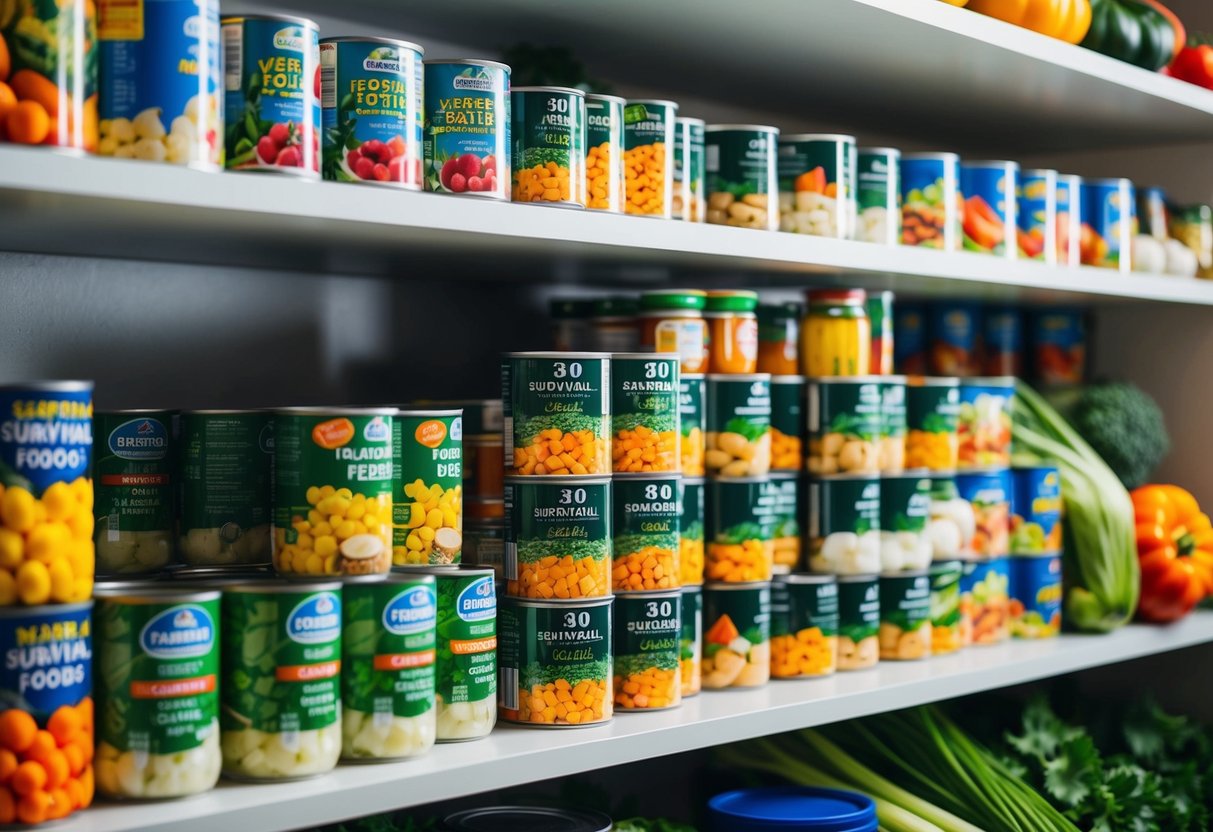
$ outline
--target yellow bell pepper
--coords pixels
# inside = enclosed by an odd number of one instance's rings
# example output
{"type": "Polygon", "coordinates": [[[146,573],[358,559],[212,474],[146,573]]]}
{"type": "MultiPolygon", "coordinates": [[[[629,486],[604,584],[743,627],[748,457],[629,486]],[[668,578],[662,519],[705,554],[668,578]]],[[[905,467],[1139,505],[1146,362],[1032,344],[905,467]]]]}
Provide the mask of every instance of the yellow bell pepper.
{"type": "Polygon", "coordinates": [[[969,0],[968,9],[1014,24],[1069,43],[1077,43],[1082,40],[1090,26],[1092,13],[1090,0],[969,0]]]}
{"type": "Polygon", "coordinates": [[[943,0],[941,1],[954,6],[960,7],[964,7],[970,0],[943,0]]]}

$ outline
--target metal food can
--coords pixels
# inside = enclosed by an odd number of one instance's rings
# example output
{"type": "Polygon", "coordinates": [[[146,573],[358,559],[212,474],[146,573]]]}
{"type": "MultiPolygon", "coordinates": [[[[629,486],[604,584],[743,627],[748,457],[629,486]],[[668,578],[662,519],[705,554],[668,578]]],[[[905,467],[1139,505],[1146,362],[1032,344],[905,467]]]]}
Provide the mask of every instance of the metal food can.
{"type": "Polygon", "coordinates": [[[675,143],[675,122],[679,105],[669,100],[640,100],[628,99],[624,109],[624,146],[626,197],[625,210],[627,214],[671,219],[673,207],[673,155],[675,143]]]}
{"type": "MultiPolygon", "coordinates": [[[[515,202],[556,204],[568,207],[585,207],[586,145],[586,113],[585,92],[576,89],[563,87],[534,86],[512,88],[510,98],[513,177],[511,199],[515,202]]],[[[469,177],[468,188],[475,189],[475,179],[469,177]]]]}
{"type": "Polygon", "coordinates": [[[1033,467],[1018,467],[1013,470],[1013,488],[1011,498],[1011,526],[1010,553],[1016,555],[1037,555],[1059,553],[1062,548],[1062,498],[1060,474],[1056,466],[1037,466],[1033,467]]]}
{"type": "Polygon", "coordinates": [[[424,119],[423,148],[426,190],[504,200],[509,199],[511,182],[510,161],[510,67],[497,62],[473,59],[447,59],[424,61],[424,119]]]}
{"type": "Polygon", "coordinates": [[[514,599],[505,599],[499,611],[499,709],[502,720],[533,726],[569,727],[599,724],[610,720],[613,714],[612,681],[612,597],[597,599],[584,599],[572,604],[514,599]]]}
{"type": "Polygon", "coordinates": [[[882,476],[880,490],[881,570],[886,573],[907,570],[917,571],[927,568],[933,559],[933,546],[926,534],[931,498],[931,482],[926,469],[882,476]]]}
{"type": "Polygon", "coordinates": [[[1171,210],[1168,206],[1166,193],[1162,188],[1155,186],[1137,189],[1136,199],[1140,233],[1155,238],[1163,243],[1169,238],[1169,224],[1168,220],[1171,210]]]}
{"type": "Polygon", "coordinates": [[[880,439],[883,428],[883,378],[874,376],[861,376],[846,378],[811,378],[807,380],[807,397],[808,471],[816,475],[875,473],[880,470],[880,439]]]}
{"type": "Polygon", "coordinates": [[[750,477],[767,474],[771,466],[771,383],[769,374],[728,375],[713,374],[707,376],[706,399],[705,468],[710,475],[722,478],[750,477]]]}
{"type": "Polygon", "coordinates": [[[505,467],[508,474],[523,476],[590,476],[610,473],[610,355],[604,353],[520,352],[505,354],[502,365],[505,467]]]}
{"type": "Polygon", "coordinates": [[[928,571],[930,579],[931,654],[938,656],[956,652],[964,646],[964,632],[960,600],[960,585],[962,573],[962,562],[958,560],[934,561],[928,571]]]}
{"type": "Polygon", "coordinates": [[[772,677],[784,679],[833,675],[837,667],[839,613],[838,582],[833,576],[794,573],[776,577],[772,584],[771,619],[772,677]]]}
{"type": "Polygon", "coordinates": [[[957,468],[959,451],[958,424],[960,379],[941,377],[917,377],[910,380],[906,390],[907,433],[906,438],[906,465],[910,468],[924,468],[934,471],[953,471],[957,468]]]}
{"type": "Polygon", "coordinates": [[[274,500],[274,533],[273,560],[276,571],[285,575],[358,575],[387,573],[391,566],[393,482],[394,470],[392,437],[395,408],[359,409],[293,408],[275,411],[274,500]]]}
{"type": "Polygon", "coordinates": [[[705,534],[705,479],[682,477],[679,483],[681,491],[681,513],[679,527],[679,561],[680,582],[682,586],[700,585],[704,582],[705,560],[704,538],[705,534]]]}
{"type": "Polygon", "coordinates": [[[623,213],[626,196],[623,149],[623,126],[625,101],[622,97],[600,94],[585,94],[586,118],[585,194],[587,208],[612,213],[623,213]]]}
{"type": "Polygon", "coordinates": [[[476,739],[489,735],[496,721],[497,688],[498,608],[494,570],[462,568],[458,570],[433,570],[437,583],[437,660],[436,667],[437,741],[442,742],[476,739]]]}
{"type": "Polygon", "coordinates": [[[342,622],[342,585],[337,582],[307,583],[264,581],[223,586],[221,609],[221,678],[230,682],[221,686],[220,725],[224,775],[237,779],[282,781],[322,774],[334,768],[342,751],[341,698],[342,622]]]}
{"type": "Polygon", "coordinates": [[[570,601],[611,595],[611,480],[606,478],[565,478],[507,478],[505,485],[506,537],[504,569],[507,595],[542,600],[570,601]]]}
{"type": "Polygon", "coordinates": [[[180,797],[208,791],[217,783],[222,763],[219,732],[220,592],[149,587],[145,589],[98,591],[93,621],[97,667],[97,709],[106,717],[99,721],[95,765],[98,790],[113,798],[157,798],[180,797]]]}
{"type": "Polygon", "coordinates": [[[777,472],[771,474],[764,490],[764,496],[758,508],[759,515],[763,520],[763,524],[771,528],[772,542],[773,572],[779,574],[790,572],[800,567],[802,550],[800,519],[803,515],[800,473],[777,472]]]}
{"type": "Polygon", "coordinates": [[[707,206],[706,219],[708,223],[774,231],[780,229],[779,190],[777,169],[779,129],[768,125],[708,125],[705,130],[705,159],[707,206]]]}
{"type": "Polygon", "coordinates": [[[768,476],[743,479],[707,480],[705,494],[706,512],[705,537],[706,541],[705,578],[708,583],[751,583],[771,580],[774,560],[773,495],[766,493],[770,480],[768,476]]]}
{"type": "Polygon", "coordinates": [[[682,629],[681,591],[636,593],[616,598],[614,608],[614,706],[617,711],[645,711],[672,708],[681,704],[682,690],[680,648],[682,629]]]}
{"type": "Polygon", "coordinates": [[[1055,266],[1058,261],[1057,235],[1058,231],[1057,171],[1049,169],[1030,169],[1021,172],[1017,200],[1018,241],[1020,258],[1045,262],[1055,266]]]}
{"type": "Polygon", "coordinates": [[[881,569],[881,481],[879,476],[862,474],[809,480],[807,500],[809,568],[816,572],[841,575],[875,573],[881,569]]]}
{"type": "Polygon", "coordinates": [[[1010,464],[1012,436],[1011,413],[1016,381],[1014,377],[983,377],[962,380],[960,387],[960,402],[958,414],[958,469],[965,470],[995,466],[1006,466],[1010,464]]]}
{"type": "Polygon", "coordinates": [[[956,475],[956,486],[960,497],[971,504],[975,520],[975,530],[967,550],[980,561],[1007,555],[1010,551],[1010,519],[1012,494],[1014,489],[1011,471],[1002,467],[981,471],[967,471],[956,475]]]}
{"type": "Polygon", "coordinates": [[[897,245],[901,236],[901,220],[900,151],[893,148],[859,148],[857,152],[856,185],[857,218],[854,239],[888,245],[897,245]]]}
{"type": "Polygon", "coordinates": [[[675,136],[673,170],[673,185],[674,189],[672,214],[673,218],[698,223],[705,222],[707,209],[705,153],[705,123],[702,119],[680,117],[675,120],[675,136]]]}
{"type": "Polygon", "coordinates": [[[613,825],[611,818],[598,812],[546,807],[520,806],[496,806],[462,811],[447,816],[442,822],[442,828],[451,832],[479,832],[486,829],[542,829],[563,832],[611,832],[613,825]]]}
{"type": "Polygon", "coordinates": [[[313,179],[320,177],[321,73],[319,58],[319,31],[316,23],[306,18],[275,15],[224,16],[221,20],[224,61],[224,109],[226,146],[225,163],[226,170],[273,172],[313,179]]]}
{"type": "Polygon", "coordinates": [[[1080,198],[1083,204],[1083,219],[1080,255],[1082,264],[1118,270],[1123,273],[1131,272],[1131,247],[1135,221],[1135,195],[1133,183],[1127,179],[1083,180],[1080,189],[1080,198]]]}
{"type": "Polygon", "coordinates": [[[895,307],[894,324],[894,366],[895,372],[907,375],[922,375],[927,372],[928,362],[928,345],[926,311],[921,305],[900,303],[895,307]]]}
{"type": "Polygon", "coordinates": [[[960,591],[961,619],[964,645],[982,645],[999,643],[1009,638],[1009,598],[1010,570],[1009,557],[1001,557],[984,561],[966,560],[962,562],[962,573],[960,591]]]}
{"type": "Polygon", "coordinates": [[[803,408],[806,381],[802,375],[771,376],[771,472],[794,472],[803,469],[805,423],[803,408]]]}
{"type": "Polygon", "coordinates": [[[983,373],[990,376],[1019,376],[1023,374],[1024,352],[1023,313],[1019,309],[1011,307],[985,309],[983,316],[982,348],[983,358],[983,373]]]}
{"type": "Polygon", "coordinates": [[[997,256],[1013,260],[1018,258],[1017,225],[1017,200],[1019,163],[1008,161],[965,161],[960,167],[960,191],[964,199],[962,221],[963,236],[962,247],[966,251],[997,256]]]}
{"type": "Polygon", "coordinates": [[[1044,386],[1080,385],[1086,379],[1087,348],[1086,315],[1085,310],[1073,308],[1051,308],[1037,311],[1033,316],[1032,329],[1032,361],[1034,378],[1044,386]]]}
{"type": "Polygon", "coordinates": [[[765,685],[770,680],[771,662],[771,586],[769,582],[708,584],[703,587],[703,610],[704,630],[701,663],[702,687],[707,689],[750,688],[765,685]]]}
{"type": "Polygon", "coordinates": [[[1009,592],[1009,627],[1011,635],[1016,638],[1035,639],[1055,637],[1060,634],[1062,619],[1063,580],[1061,554],[1027,556],[1013,555],[1009,560],[1010,575],[1009,592]]]}
{"type": "Polygon", "coordinates": [[[93,454],[96,478],[95,529],[97,571],[104,575],[158,572],[171,562],[174,545],[174,524],[175,414],[166,410],[125,410],[95,413],[93,454]]]}
{"type": "Polygon", "coordinates": [[[319,44],[323,138],[322,172],[324,180],[387,185],[414,191],[423,190],[422,153],[423,107],[422,94],[424,49],[415,43],[387,38],[343,37],[322,39],[319,44]]]}
{"type": "Polygon", "coordinates": [[[931,581],[927,570],[919,570],[880,575],[880,605],[881,611],[879,632],[880,656],[881,660],[916,660],[930,657],[932,641],[931,606],[931,581]]]}
{"type": "Polygon", "coordinates": [[[875,666],[880,660],[880,645],[879,634],[881,618],[880,580],[877,574],[838,576],[839,627],[837,668],[841,671],[859,670],[875,666]]]}
{"type": "Polygon", "coordinates": [[[977,302],[950,302],[933,304],[929,309],[928,329],[930,333],[929,368],[934,375],[969,377],[980,375],[982,369],[980,344],[982,331],[981,308],[977,302]]]}
{"type": "Polygon", "coordinates": [[[904,376],[884,376],[880,384],[881,392],[881,426],[878,453],[878,465],[881,472],[888,474],[898,474],[906,468],[906,437],[908,432],[906,390],[908,379],[904,376]]]}
{"type": "Polygon", "coordinates": [[[498,582],[504,581],[504,559],[506,532],[506,522],[504,517],[470,520],[465,527],[463,558],[462,563],[470,566],[491,568],[498,582]]]}
{"type": "Polygon", "coordinates": [[[894,352],[895,348],[894,327],[894,293],[889,291],[867,292],[866,308],[871,334],[870,361],[869,372],[873,375],[889,376],[894,374],[894,352]]]}
{"type": "Polygon", "coordinates": [[[681,471],[681,450],[679,357],[666,353],[612,354],[610,372],[611,384],[612,444],[613,472],[617,474],[632,474],[681,471]]]}
{"type": "Polygon", "coordinates": [[[183,412],[180,417],[179,458],[180,493],[178,555],[187,566],[242,566],[271,563],[272,477],[274,448],[273,417],[269,411],[200,410],[183,412]]]}
{"type": "Polygon", "coordinates": [[[778,140],[778,176],[780,231],[850,240],[856,232],[856,195],[853,190],[855,181],[856,141],[853,136],[829,134],[798,134],[780,136],[778,140]]]}
{"type": "Polygon", "coordinates": [[[706,392],[706,381],[703,375],[680,374],[679,383],[679,411],[681,442],[681,466],[683,475],[702,477],[706,472],[705,464],[707,421],[707,412],[705,404],[706,392]]]}
{"type": "Polygon", "coordinates": [[[218,0],[160,0],[122,9],[116,4],[99,4],[100,128],[99,155],[164,162],[210,170],[221,170],[224,156],[218,0]]]}
{"type": "Polygon", "coordinates": [[[392,559],[394,567],[407,567],[419,565],[450,565],[460,563],[463,544],[463,419],[461,410],[400,410],[393,417],[393,536],[392,559]]]}
{"type": "Polygon", "coordinates": [[[959,183],[960,175],[960,159],[956,153],[914,153],[903,155],[900,168],[902,201],[902,223],[901,244],[909,246],[921,246],[947,251],[960,251],[962,246],[962,216],[964,205],[959,183]]]}
{"type": "Polygon", "coordinates": [[[680,584],[679,554],[680,546],[679,531],[682,513],[680,503],[680,475],[670,474],[631,478],[613,478],[611,502],[613,508],[612,539],[613,562],[612,569],[612,587],[615,592],[646,592],[679,588],[680,584]]]}
{"type": "Polygon", "coordinates": [[[972,504],[960,496],[956,485],[954,472],[929,471],[927,474],[931,483],[929,514],[925,535],[931,544],[933,561],[940,561],[971,557],[971,545],[976,529],[976,521],[972,504]]]}
{"type": "Polygon", "coordinates": [[[1057,265],[1077,267],[1082,264],[1082,230],[1085,212],[1081,195],[1082,178],[1076,175],[1059,173],[1057,177],[1056,197],[1057,209],[1057,230],[1056,234],[1057,254],[1057,265]]]}
{"type": "Polygon", "coordinates": [[[701,689],[701,660],[703,629],[703,586],[683,586],[681,590],[681,615],[680,650],[681,695],[684,699],[698,694],[701,689]]]}

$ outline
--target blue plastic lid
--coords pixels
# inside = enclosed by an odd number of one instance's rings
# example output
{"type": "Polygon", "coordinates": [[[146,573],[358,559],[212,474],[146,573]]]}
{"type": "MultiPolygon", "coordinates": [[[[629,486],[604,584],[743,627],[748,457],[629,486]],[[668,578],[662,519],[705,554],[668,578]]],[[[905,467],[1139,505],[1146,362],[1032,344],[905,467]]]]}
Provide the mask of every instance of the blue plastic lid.
{"type": "Polygon", "coordinates": [[[878,826],[875,804],[872,799],[860,793],[822,788],[788,786],[736,790],[717,795],[708,804],[714,831],[719,832],[877,832],[878,826]]]}

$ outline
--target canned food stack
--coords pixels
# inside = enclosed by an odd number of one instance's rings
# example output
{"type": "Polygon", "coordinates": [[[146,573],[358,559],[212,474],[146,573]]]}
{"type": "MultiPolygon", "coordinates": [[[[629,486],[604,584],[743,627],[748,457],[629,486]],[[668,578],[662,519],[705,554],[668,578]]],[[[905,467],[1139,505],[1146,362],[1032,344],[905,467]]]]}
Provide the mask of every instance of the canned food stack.
{"type": "Polygon", "coordinates": [[[1013,468],[1013,487],[1011,504],[1010,571],[1010,630],[1013,637],[1028,639],[1055,637],[1061,630],[1063,577],[1062,560],[1062,497],[1060,475],[1055,466],[1013,468]]]}

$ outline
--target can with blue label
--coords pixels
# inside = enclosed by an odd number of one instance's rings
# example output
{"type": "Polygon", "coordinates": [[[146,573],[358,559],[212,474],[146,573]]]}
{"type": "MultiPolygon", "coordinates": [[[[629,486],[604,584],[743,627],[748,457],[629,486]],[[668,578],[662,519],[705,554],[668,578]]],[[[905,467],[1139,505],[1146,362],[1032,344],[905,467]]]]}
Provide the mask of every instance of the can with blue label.
{"type": "Polygon", "coordinates": [[[410,42],[385,38],[343,37],[323,39],[319,45],[323,139],[322,175],[325,180],[388,185],[417,191],[422,189],[422,47],[410,42]]]}
{"type": "Polygon", "coordinates": [[[906,375],[925,375],[928,371],[927,313],[923,306],[909,303],[897,303],[894,308],[894,337],[893,341],[894,373],[906,375]]]}
{"type": "Polygon", "coordinates": [[[956,153],[913,153],[902,156],[901,163],[902,225],[901,244],[909,246],[921,246],[947,251],[960,251],[962,244],[962,214],[964,203],[960,187],[960,159],[956,153]]]}
{"type": "Polygon", "coordinates": [[[1062,499],[1060,473],[1055,466],[1039,466],[1013,469],[1014,484],[1011,507],[1011,528],[1010,553],[1017,555],[1029,555],[1052,554],[1062,551],[1062,499]]]}
{"type": "Polygon", "coordinates": [[[437,741],[444,742],[477,739],[488,735],[497,720],[497,589],[493,568],[461,568],[457,570],[431,570],[437,581],[437,642],[438,658],[436,667],[437,741]]]}
{"type": "Polygon", "coordinates": [[[169,564],[174,548],[174,519],[175,413],[162,410],[124,410],[97,413],[94,425],[94,455],[96,472],[95,535],[98,574],[106,575],[155,573],[169,564]]]}
{"type": "Polygon", "coordinates": [[[1009,561],[1010,568],[1009,613],[1011,634],[1016,638],[1031,639],[1055,637],[1060,633],[1062,618],[1063,581],[1061,556],[1054,554],[1034,556],[1012,556],[1009,561]]]}
{"type": "Polygon", "coordinates": [[[132,4],[99,3],[98,38],[100,42],[100,138],[99,155],[163,162],[219,171],[224,159],[223,113],[218,0],[147,0],[132,4]]]}
{"type": "Polygon", "coordinates": [[[1080,251],[1083,264],[1127,272],[1131,270],[1131,243],[1135,230],[1135,194],[1132,182],[1126,178],[1084,181],[1081,186],[1080,195],[1084,210],[1080,251]]]}
{"type": "Polygon", "coordinates": [[[1032,336],[1032,369],[1035,380],[1043,385],[1076,385],[1084,382],[1087,355],[1086,312],[1076,308],[1052,307],[1036,311],[1033,317],[1032,336]]]}
{"type": "Polygon", "coordinates": [[[219,779],[221,764],[219,731],[220,593],[215,590],[124,588],[98,591],[94,619],[97,672],[96,706],[99,714],[95,770],[98,791],[120,798],[177,798],[210,790],[219,779]]]}
{"type": "Polygon", "coordinates": [[[509,198],[511,177],[510,162],[510,67],[497,62],[471,59],[428,60],[424,64],[424,153],[426,189],[430,191],[505,200],[509,198]]]}
{"type": "Polygon", "coordinates": [[[960,386],[960,404],[958,414],[958,469],[966,470],[1010,465],[1012,436],[1011,407],[1015,393],[1016,378],[1008,376],[963,379],[960,386]]]}
{"type": "Polygon", "coordinates": [[[990,254],[1014,260],[1018,258],[1017,229],[1017,200],[1019,165],[1011,161],[974,161],[961,164],[960,188],[964,198],[962,226],[964,250],[984,254],[990,254]]]}
{"type": "Polygon", "coordinates": [[[1024,339],[1023,313],[1019,309],[1012,307],[997,307],[985,310],[983,318],[983,374],[991,376],[1022,376],[1023,365],[1024,339]]]}
{"type": "Polygon", "coordinates": [[[59,381],[0,385],[0,517],[0,606],[82,602],[91,597],[94,571],[94,497],[91,462],[93,447],[92,382],[59,381]]]}
{"type": "Polygon", "coordinates": [[[262,15],[246,15],[221,18],[224,64],[226,169],[231,170],[273,172],[308,178],[320,178],[321,80],[317,23],[305,18],[262,15]]]}
{"type": "Polygon", "coordinates": [[[970,377],[981,374],[981,348],[982,312],[980,304],[973,302],[947,302],[934,304],[929,307],[927,326],[930,338],[929,367],[930,374],[943,376],[970,377]]]}
{"type": "Polygon", "coordinates": [[[1005,468],[963,472],[956,475],[955,482],[960,497],[971,504],[975,520],[975,531],[967,549],[978,559],[983,560],[1006,556],[1010,551],[1010,516],[1013,482],[1011,471],[1005,468]]]}
{"type": "Polygon", "coordinates": [[[1057,218],[1056,244],[1057,248],[1057,265],[1076,267],[1082,264],[1081,245],[1085,212],[1083,208],[1081,196],[1082,177],[1076,175],[1058,173],[1055,193],[1057,218]]]}
{"type": "Polygon", "coordinates": [[[982,645],[1000,643],[1009,637],[1009,617],[1010,557],[1000,557],[985,561],[963,560],[960,588],[960,599],[962,640],[965,645],[982,645]]]}
{"type": "Polygon", "coordinates": [[[1018,244],[1020,258],[1041,261],[1051,264],[1057,264],[1057,218],[1058,214],[1057,191],[1057,171],[1049,169],[1031,169],[1021,171],[1019,183],[1017,204],[1018,244]]]}

